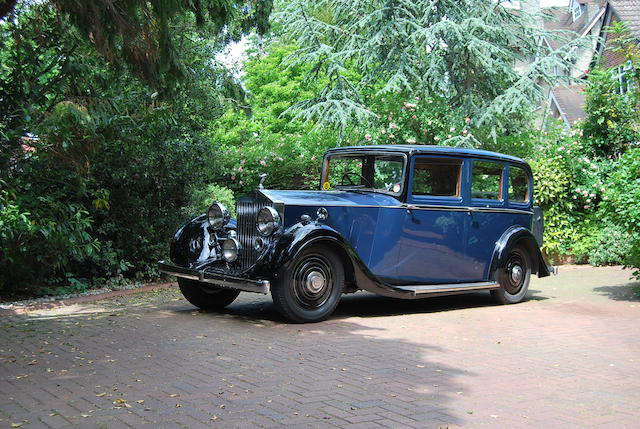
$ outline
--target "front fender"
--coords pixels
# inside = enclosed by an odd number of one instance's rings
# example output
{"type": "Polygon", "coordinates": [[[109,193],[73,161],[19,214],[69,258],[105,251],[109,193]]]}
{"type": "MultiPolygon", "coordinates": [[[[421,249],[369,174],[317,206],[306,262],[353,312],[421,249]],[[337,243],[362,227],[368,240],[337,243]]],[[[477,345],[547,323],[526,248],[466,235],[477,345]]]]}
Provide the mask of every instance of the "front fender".
{"type": "Polygon", "coordinates": [[[496,270],[504,267],[510,250],[517,244],[523,245],[526,249],[531,259],[532,273],[537,273],[539,278],[549,276],[552,269],[546,262],[535,237],[529,230],[521,226],[514,226],[503,233],[502,237],[497,241],[493,254],[491,266],[489,274],[489,279],[494,279],[496,270]]]}
{"type": "Polygon", "coordinates": [[[345,264],[345,272],[347,283],[351,283],[357,289],[362,289],[379,295],[398,298],[414,299],[418,297],[405,290],[397,289],[378,278],[372,273],[349,242],[339,233],[328,226],[316,223],[303,224],[299,223],[290,228],[281,238],[276,247],[272,256],[272,275],[277,277],[279,270],[286,271],[296,259],[301,252],[310,247],[321,242],[331,244],[338,253],[345,264]]]}
{"type": "Polygon", "coordinates": [[[282,269],[288,269],[299,253],[315,243],[322,241],[327,241],[336,245],[342,250],[348,253],[353,252],[355,257],[359,259],[346,239],[339,233],[332,228],[321,224],[312,222],[307,224],[299,223],[291,227],[285,232],[276,245],[271,258],[271,268],[275,271],[282,269]]]}

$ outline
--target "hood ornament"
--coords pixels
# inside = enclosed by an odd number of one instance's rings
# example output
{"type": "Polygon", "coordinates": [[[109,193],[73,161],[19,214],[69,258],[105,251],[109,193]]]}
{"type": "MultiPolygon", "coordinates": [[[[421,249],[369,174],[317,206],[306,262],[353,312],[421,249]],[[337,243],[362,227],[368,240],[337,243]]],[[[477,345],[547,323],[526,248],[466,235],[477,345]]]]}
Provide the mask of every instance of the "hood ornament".
{"type": "Polygon", "coordinates": [[[267,173],[261,173],[259,176],[260,180],[258,185],[258,189],[264,189],[264,188],[263,184],[266,179],[268,175],[267,173]]]}

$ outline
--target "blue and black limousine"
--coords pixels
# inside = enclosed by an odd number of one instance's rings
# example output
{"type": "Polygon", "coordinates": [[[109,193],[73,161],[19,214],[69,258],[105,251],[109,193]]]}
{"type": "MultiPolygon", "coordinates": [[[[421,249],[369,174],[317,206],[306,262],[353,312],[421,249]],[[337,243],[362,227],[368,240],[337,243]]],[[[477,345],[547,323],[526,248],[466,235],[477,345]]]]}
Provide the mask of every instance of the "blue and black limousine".
{"type": "Polygon", "coordinates": [[[527,163],[516,157],[481,150],[419,145],[387,145],[331,148],[324,156],[319,191],[265,190],[261,183],[256,190],[238,200],[235,220],[223,204],[215,203],[204,213],[179,228],[171,243],[170,260],[159,262],[160,271],[177,277],[180,289],[189,302],[202,309],[219,309],[228,305],[243,291],[271,294],[276,307],[285,318],[293,322],[318,322],[331,315],[343,294],[364,290],[388,297],[411,299],[488,290],[499,304],[517,303],[525,298],[532,273],[544,278],[555,270],[546,263],[541,252],[544,225],[542,211],[534,205],[534,190],[531,170],[527,163]]]}

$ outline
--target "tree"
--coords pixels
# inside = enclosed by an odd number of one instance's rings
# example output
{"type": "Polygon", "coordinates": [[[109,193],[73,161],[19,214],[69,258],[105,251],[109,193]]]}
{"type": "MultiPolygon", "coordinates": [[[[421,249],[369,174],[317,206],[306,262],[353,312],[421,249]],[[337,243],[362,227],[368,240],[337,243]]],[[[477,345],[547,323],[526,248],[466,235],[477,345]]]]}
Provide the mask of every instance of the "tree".
{"type": "Polygon", "coordinates": [[[126,274],[135,277],[156,275],[155,262],[167,254],[167,239],[185,219],[182,209],[189,201],[188,189],[198,181],[210,182],[218,175],[216,146],[208,143],[203,135],[208,123],[224,111],[223,91],[228,74],[213,59],[219,47],[218,42],[200,38],[196,31],[182,33],[179,50],[186,72],[169,97],[158,97],[154,88],[132,75],[128,68],[118,68],[98,54],[90,41],[80,35],[68,19],[45,3],[37,3],[16,11],[15,19],[0,22],[0,225],[0,295],[15,293],[43,293],[79,291],[91,283],[126,274]]]}
{"type": "MultiPolygon", "coordinates": [[[[582,43],[580,39],[566,42],[556,51],[539,42],[541,37],[561,38],[563,33],[551,33],[541,28],[540,16],[523,10],[514,11],[493,0],[294,0],[284,3],[276,18],[301,48],[291,56],[292,63],[309,63],[313,65],[310,77],[327,76],[329,81],[314,97],[297,103],[294,107],[300,117],[323,124],[337,125],[343,130],[352,119],[363,121],[373,115],[363,94],[367,92],[378,94],[402,93],[406,96],[434,96],[442,98],[466,117],[471,117],[474,127],[489,126],[492,136],[520,128],[530,120],[532,112],[545,95],[544,86],[555,84],[557,77],[552,75],[553,66],[568,67],[572,49],[582,43]],[[346,71],[351,69],[357,70],[356,79],[351,79],[346,71]],[[522,66],[521,73],[514,70],[516,65],[522,66]]],[[[473,134],[469,133],[466,140],[473,141],[473,134]]]]}
{"type": "Polygon", "coordinates": [[[584,138],[590,145],[595,154],[599,156],[606,156],[619,155],[625,152],[631,144],[640,142],[640,113],[638,109],[640,101],[640,48],[636,39],[632,34],[627,24],[619,22],[606,30],[610,33],[611,44],[608,48],[613,51],[621,53],[626,60],[622,67],[608,68],[599,65],[589,73],[586,91],[586,104],[585,109],[587,116],[581,125],[584,138]]]}
{"type": "MultiPolygon", "coordinates": [[[[191,32],[195,29],[202,29],[210,38],[217,34],[220,45],[233,40],[239,40],[241,36],[255,29],[262,35],[268,30],[272,0],[121,0],[116,3],[110,0],[51,0],[45,4],[68,18],[75,28],[109,61],[115,64],[127,64],[137,76],[150,83],[169,85],[175,79],[183,75],[185,66],[180,60],[180,41],[185,32],[191,32]]],[[[0,20],[28,5],[29,1],[5,1],[0,8],[0,20]]]]}

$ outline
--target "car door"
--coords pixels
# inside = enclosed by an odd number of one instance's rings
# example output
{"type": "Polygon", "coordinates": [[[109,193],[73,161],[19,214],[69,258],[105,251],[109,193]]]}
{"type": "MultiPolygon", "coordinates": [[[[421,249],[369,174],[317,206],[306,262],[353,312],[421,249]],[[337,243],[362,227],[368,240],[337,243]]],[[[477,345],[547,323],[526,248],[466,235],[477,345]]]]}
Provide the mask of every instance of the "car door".
{"type": "Polygon", "coordinates": [[[398,282],[406,284],[411,283],[422,284],[457,283],[478,280],[470,266],[466,252],[466,238],[469,213],[463,197],[463,185],[466,181],[465,162],[464,158],[425,155],[413,157],[410,164],[407,202],[400,231],[400,246],[398,258],[397,273],[398,282]]]}
{"type": "Polygon", "coordinates": [[[470,163],[470,222],[467,238],[467,254],[470,259],[474,275],[484,280],[488,279],[490,266],[496,243],[504,233],[512,226],[519,226],[530,227],[531,217],[530,211],[532,188],[530,173],[519,167],[494,160],[475,159],[470,163]]]}

